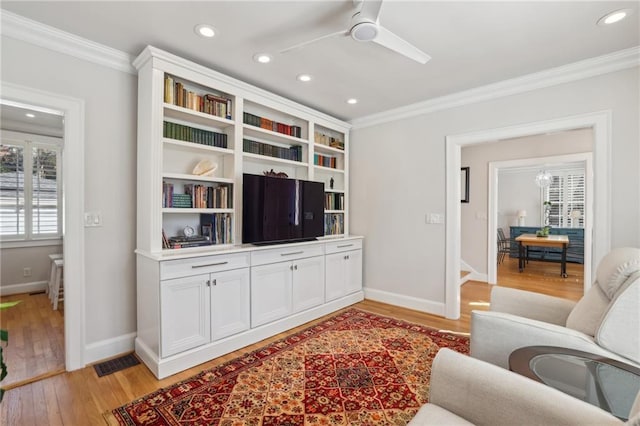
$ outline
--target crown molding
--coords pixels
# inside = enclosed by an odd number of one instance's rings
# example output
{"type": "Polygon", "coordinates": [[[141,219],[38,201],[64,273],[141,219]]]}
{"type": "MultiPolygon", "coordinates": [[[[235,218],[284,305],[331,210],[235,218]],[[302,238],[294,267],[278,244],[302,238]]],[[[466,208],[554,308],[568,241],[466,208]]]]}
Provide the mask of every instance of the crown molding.
{"type": "Polygon", "coordinates": [[[420,102],[351,120],[352,128],[357,129],[364,128],[387,122],[395,121],[443,110],[499,98],[580,80],[630,68],[640,66],[640,45],[630,48],[597,57],[503,81],[420,102]]]}
{"type": "Polygon", "coordinates": [[[0,33],[5,36],[26,42],[100,65],[124,72],[136,75],[137,71],[131,64],[133,57],[126,53],[41,23],[1,9],[1,22],[0,33]]]}

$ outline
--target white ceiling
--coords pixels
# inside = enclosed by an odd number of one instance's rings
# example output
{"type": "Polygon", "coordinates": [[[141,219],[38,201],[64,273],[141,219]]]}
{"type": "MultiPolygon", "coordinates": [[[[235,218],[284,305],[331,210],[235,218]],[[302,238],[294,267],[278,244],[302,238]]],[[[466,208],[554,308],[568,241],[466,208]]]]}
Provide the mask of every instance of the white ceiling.
{"type": "Polygon", "coordinates": [[[146,45],[152,45],[345,120],[357,118],[413,103],[536,72],[640,45],[640,2],[606,1],[529,2],[385,1],[381,8],[380,23],[430,55],[432,60],[424,66],[373,43],[359,43],[348,37],[329,38],[281,55],[280,50],[303,41],[346,28],[352,15],[357,9],[351,0],[329,1],[139,1],[2,1],[0,6],[9,11],[134,55],[139,54],[146,45]],[[606,13],[621,8],[632,8],[635,14],[619,23],[605,27],[597,26],[596,21],[606,13]],[[196,37],[192,28],[199,23],[210,23],[220,32],[213,40],[196,37]],[[267,65],[258,64],[251,59],[256,52],[269,52],[275,60],[267,65]],[[313,82],[299,83],[295,77],[301,73],[312,74],[313,82]],[[358,105],[348,105],[344,100],[351,97],[359,99],[358,105]]]}

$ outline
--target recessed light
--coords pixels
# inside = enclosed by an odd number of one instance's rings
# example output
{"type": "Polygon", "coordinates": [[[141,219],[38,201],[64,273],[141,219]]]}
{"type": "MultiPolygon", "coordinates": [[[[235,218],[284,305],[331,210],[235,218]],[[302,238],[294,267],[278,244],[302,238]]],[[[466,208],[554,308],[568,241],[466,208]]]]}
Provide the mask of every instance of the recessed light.
{"type": "Polygon", "coordinates": [[[312,80],[312,76],[311,76],[307,74],[301,74],[297,76],[297,79],[302,82],[308,82],[312,80]]]}
{"type": "Polygon", "coordinates": [[[257,62],[265,64],[271,62],[272,58],[271,55],[264,53],[258,53],[253,56],[253,59],[257,62]]]}
{"type": "Polygon", "coordinates": [[[196,34],[202,37],[210,38],[214,37],[216,33],[215,29],[211,26],[206,24],[200,24],[195,26],[194,30],[196,34]]]}
{"type": "Polygon", "coordinates": [[[25,113],[26,117],[31,118],[35,118],[35,115],[32,113],[26,113],[26,115],[25,113]]]}
{"type": "Polygon", "coordinates": [[[354,98],[351,98],[346,101],[349,104],[357,104],[358,100],[354,98]]]}
{"type": "Polygon", "coordinates": [[[609,13],[600,18],[597,22],[597,25],[603,26],[612,24],[620,21],[628,16],[632,13],[632,9],[621,9],[609,13]]]}

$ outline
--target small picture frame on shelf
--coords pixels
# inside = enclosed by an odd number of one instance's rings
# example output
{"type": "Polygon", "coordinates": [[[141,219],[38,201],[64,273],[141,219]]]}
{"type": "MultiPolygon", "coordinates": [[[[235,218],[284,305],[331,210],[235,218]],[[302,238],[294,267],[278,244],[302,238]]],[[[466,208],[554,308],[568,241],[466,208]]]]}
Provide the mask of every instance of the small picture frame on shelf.
{"type": "Polygon", "coordinates": [[[461,202],[464,203],[469,203],[469,167],[461,167],[461,202]]]}
{"type": "Polygon", "coordinates": [[[208,224],[210,225],[202,225],[201,228],[201,234],[202,236],[207,238],[210,241],[212,241],[212,225],[208,224]]]}

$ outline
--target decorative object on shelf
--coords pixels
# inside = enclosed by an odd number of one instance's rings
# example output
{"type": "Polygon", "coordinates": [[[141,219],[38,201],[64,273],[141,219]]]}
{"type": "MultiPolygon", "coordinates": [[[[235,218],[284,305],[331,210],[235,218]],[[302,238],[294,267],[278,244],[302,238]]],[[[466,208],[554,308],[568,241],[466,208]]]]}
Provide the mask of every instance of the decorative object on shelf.
{"type": "Polygon", "coordinates": [[[195,235],[195,231],[193,227],[189,226],[185,226],[183,230],[183,233],[185,237],[191,237],[195,235]]]}
{"type": "Polygon", "coordinates": [[[282,172],[276,172],[272,169],[269,171],[264,171],[263,173],[265,176],[283,178],[288,178],[288,176],[286,173],[282,172]]]}
{"type": "Polygon", "coordinates": [[[582,214],[580,210],[572,210],[570,214],[572,227],[574,228],[579,227],[580,223],[580,219],[582,216],[582,214]]]}
{"type": "Polygon", "coordinates": [[[550,228],[549,226],[544,226],[544,227],[536,231],[536,236],[539,237],[547,237],[549,236],[550,228]]]}
{"type": "Polygon", "coordinates": [[[461,203],[469,203],[469,175],[470,167],[461,167],[461,203]]]}
{"type": "Polygon", "coordinates": [[[330,189],[333,189],[334,187],[334,181],[333,177],[331,177],[329,182],[330,186],[330,189]]]}
{"type": "Polygon", "coordinates": [[[542,221],[544,226],[548,226],[550,223],[550,219],[549,219],[551,207],[551,202],[546,200],[543,204],[543,221],[542,221]]]}
{"type": "Polygon", "coordinates": [[[547,171],[541,171],[536,175],[535,180],[536,184],[541,188],[546,188],[550,186],[552,179],[552,174],[547,171]]]}
{"type": "Polygon", "coordinates": [[[214,173],[218,166],[218,165],[214,163],[208,159],[204,159],[199,161],[193,169],[192,174],[199,176],[207,176],[211,177],[214,173]]]}
{"type": "Polygon", "coordinates": [[[527,215],[527,214],[526,210],[520,210],[517,212],[518,222],[518,226],[525,226],[525,219],[527,215]]]}

